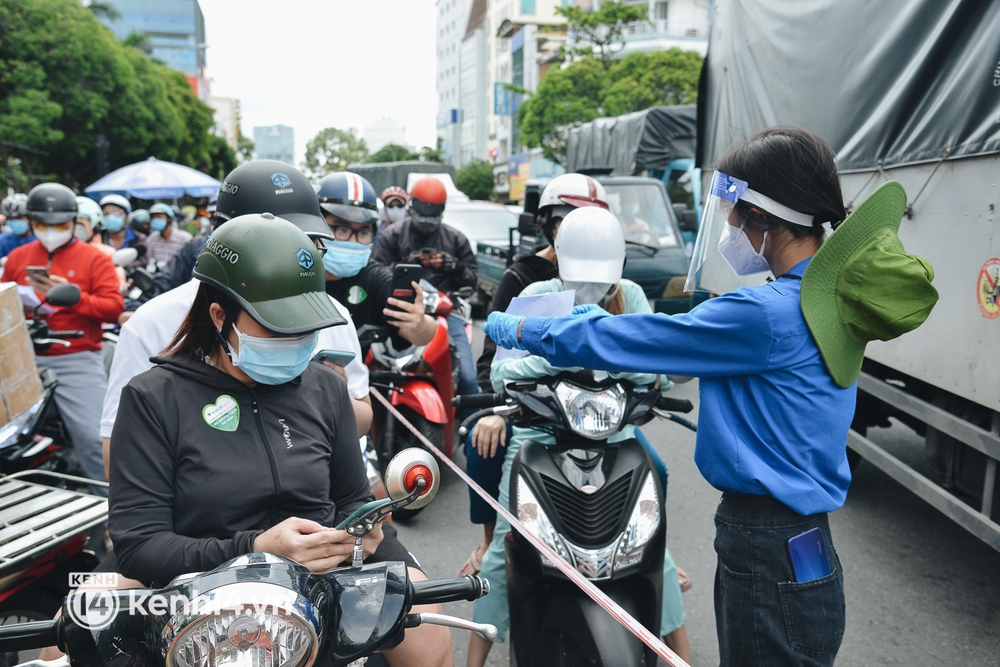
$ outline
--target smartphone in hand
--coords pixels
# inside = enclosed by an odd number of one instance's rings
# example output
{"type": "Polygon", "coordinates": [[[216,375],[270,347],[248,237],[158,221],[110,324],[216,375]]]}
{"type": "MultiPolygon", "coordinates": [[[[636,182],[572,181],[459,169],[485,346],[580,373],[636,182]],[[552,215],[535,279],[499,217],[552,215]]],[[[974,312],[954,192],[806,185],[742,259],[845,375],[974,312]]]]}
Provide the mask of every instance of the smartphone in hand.
{"type": "Polygon", "coordinates": [[[36,280],[40,278],[49,278],[48,270],[46,266],[26,266],[25,271],[31,279],[36,280]]]}
{"type": "Polygon", "coordinates": [[[356,356],[354,352],[348,351],[342,351],[325,349],[319,351],[313,356],[312,361],[320,363],[328,361],[340,367],[346,367],[356,356]]]}
{"type": "Polygon", "coordinates": [[[414,302],[416,297],[416,292],[412,284],[414,282],[419,282],[423,276],[424,270],[422,266],[414,264],[398,264],[393,268],[393,273],[391,286],[392,292],[392,297],[403,301],[414,302]]]}

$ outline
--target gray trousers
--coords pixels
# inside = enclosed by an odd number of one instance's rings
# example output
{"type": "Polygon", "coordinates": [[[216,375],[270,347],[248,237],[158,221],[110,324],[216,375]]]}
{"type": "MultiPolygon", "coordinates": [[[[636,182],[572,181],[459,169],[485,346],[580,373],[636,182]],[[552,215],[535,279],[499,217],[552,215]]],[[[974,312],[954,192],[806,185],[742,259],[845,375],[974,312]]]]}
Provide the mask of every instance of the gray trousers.
{"type": "MultiPolygon", "coordinates": [[[[58,381],[55,392],[55,399],[81,465],[84,475],[91,479],[105,481],[100,425],[101,413],[104,396],[107,391],[107,377],[104,370],[101,351],[86,351],[56,356],[36,357],[37,366],[53,369],[58,381]]],[[[107,495],[105,489],[100,489],[101,495],[107,495]]],[[[99,487],[92,487],[96,492],[99,487]]]]}

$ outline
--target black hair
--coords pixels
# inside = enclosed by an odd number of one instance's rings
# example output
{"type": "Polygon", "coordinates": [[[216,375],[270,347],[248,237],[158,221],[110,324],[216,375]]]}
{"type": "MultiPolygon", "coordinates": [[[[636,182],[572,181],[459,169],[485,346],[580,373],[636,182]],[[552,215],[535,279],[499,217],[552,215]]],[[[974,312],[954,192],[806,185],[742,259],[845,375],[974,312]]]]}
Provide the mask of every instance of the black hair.
{"type": "Polygon", "coordinates": [[[561,223],[564,217],[576,207],[566,204],[562,205],[547,206],[544,212],[539,214],[539,225],[542,232],[550,244],[554,249],[554,244],[556,229],[561,223]]]}
{"type": "Polygon", "coordinates": [[[796,240],[811,237],[822,239],[825,233],[821,223],[830,222],[835,229],[846,215],[834,152],[827,142],[818,136],[800,128],[785,126],[778,126],[766,129],[731,147],[717,164],[719,171],[747,182],[750,188],[794,210],[814,217],[813,227],[807,227],[789,222],[744,201],[737,202],[736,210],[748,227],[757,231],[763,231],[786,228],[796,240]]]}
{"type": "Polygon", "coordinates": [[[235,321],[242,309],[236,300],[223,292],[205,283],[201,283],[199,287],[193,304],[174,338],[164,351],[165,355],[185,355],[197,358],[204,358],[213,356],[220,346],[222,340],[227,340],[235,321]],[[211,303],[219,303],[225,314],[225,321],[221,333],[216,327],[210,313],[211,303]]]}

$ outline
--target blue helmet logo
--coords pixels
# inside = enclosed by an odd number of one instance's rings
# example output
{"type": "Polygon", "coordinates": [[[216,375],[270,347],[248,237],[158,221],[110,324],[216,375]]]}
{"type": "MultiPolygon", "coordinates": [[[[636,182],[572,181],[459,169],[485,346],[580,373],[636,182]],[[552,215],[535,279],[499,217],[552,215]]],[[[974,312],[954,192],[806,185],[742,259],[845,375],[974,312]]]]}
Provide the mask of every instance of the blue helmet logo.
{"type": "Polygon", "coordinates": [[[296,256],[299,264],[304,270],[308,270],[312,268],[314,264],[313,254],[306,249],[303,248],[298,251],[296,256]]]}
{"type": "Polygon", "coordinates": [[[287,187],[290,183],[290,179],[287,175],[283,173],[278,172],[271,175],[271,180],[273,185],[279,188],[283,188],[287,187]]]}

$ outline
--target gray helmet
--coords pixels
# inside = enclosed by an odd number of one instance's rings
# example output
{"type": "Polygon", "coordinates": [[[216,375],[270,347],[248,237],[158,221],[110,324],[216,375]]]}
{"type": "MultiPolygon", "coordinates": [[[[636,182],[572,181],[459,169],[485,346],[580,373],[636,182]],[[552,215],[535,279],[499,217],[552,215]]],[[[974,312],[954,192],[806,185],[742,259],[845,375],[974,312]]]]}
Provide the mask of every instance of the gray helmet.
{"type": "Polygon", "coordinates": [[[0,204],[0,213],[8,219],[24,218],[27,213],[27,209],[28,195],[21,193],[17,193],[4,198],[0,204]]]}

